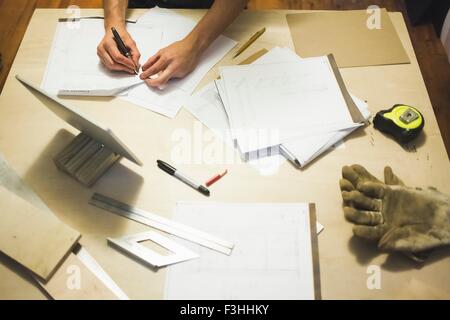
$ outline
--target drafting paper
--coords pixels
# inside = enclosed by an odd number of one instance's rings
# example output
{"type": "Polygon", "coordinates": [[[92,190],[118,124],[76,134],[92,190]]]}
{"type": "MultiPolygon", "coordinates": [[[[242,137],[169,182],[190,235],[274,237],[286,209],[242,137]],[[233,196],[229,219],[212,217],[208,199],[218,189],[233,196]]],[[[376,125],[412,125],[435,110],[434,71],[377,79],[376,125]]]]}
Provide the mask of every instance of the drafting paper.
{"type": "Polygon", "coordinates": [[[171,118],[175,117],[181,107],[189,97],[190,95],[182,90],[172,86],[166,87],[163,91],[157,88],[149,87],[146,83],[142,83],[129,90],[126,95],[121,96],[120,98],[139,106],[171,118]]]}
{"type": "MultiPolygon", "coordinates": [[[[137,75],[133,75],[123,72],[109,71],[103,65],[97,55],[97,47],[105,33],[103,20],[93,19],[85,19],[79,21],[76,28],[72,22],[58,22],[57,27],[44,78],[41,87],[54,94],[83,95],[104,95],[108,96],[115,95],[131,86],[142,82],[137,75]]],[[[127,29],[137,43],[142,55],[141,60],[147,59],[157,51],[161,41],[162,33],[160,29],[144,27],[128,23],[127,29]]]]}
{"type": "Polygon", "coordinates": [[[209,299],[232,300],[245,299],[315,299],[317,279],[313,278],[316,265],[313,264],[313,250],[309,204],[295,203],[261,203],[257,204],[245,203],[177,203],[173,219],[186,222],[204,230],[232,239],[236,245],[233,255],[226,256],[186,243],[193,251],[199,253],[200,258],[167,268],[165,299],[188,299],[192,300],[209,299]]]}
{"type": "Polygon", "coordinates": [[[307,12],[286,15],[295,47],[296,52],[303,57],[310,57],[333,54],[339,67],[352,67],[399,64],[410,63],[410,60],[390,19],[389,15],[384,8],[380,13],[380,29],[370,29],[367,24],[372,25],[373,12],[369,13],[365,10],[344,11],[307,12]]]}
{"type": "MultiPolygon", "coordinates": [[[[191,31],[195,27],[196,22],[179,14],[167,9],[153,8],[137,20],[137,25],[146,26],[163,30],[162,39],[160,48],[163,48],[177,41],[184,39],[191,31]]],[[[208,48],[202,55],[199,62],[194,71],[182,79],[175,79],[171,80],[170,84],[180,89],[189,94],[193,92],[198,84],[210,69],[219,61],[235,46],[237,42],[227,37],[220,35],[208,48]]]]}
{"type": "MultiPolygon", "coordinates": [[[[91,19],[79,20],[78,28],[73,28],[73,22],[62,22],[58,23],[44,78],[42,84],[43,88],[55,94],[65,95],[102,96],[115,96],[171,118],[175,116],[185,101],[208,71],[237,43],[224,36],[219,36],[205,52],[195,70],[183,79],[172,79],[164,90],[149,87],[136,75],[132,75],[122,72],[109,71],[102,64],[96,54],[96,49],[104,34],[103,20],[91,19]]],[[[127,29],[136,42],[141,54],[140,64],[143,64],[159,50],[176,41],[180,40],[186,36],[196,24],[192,21],[172,12],[163,14],[155,9],[155,14],[151,15],[152,23],[144,23],[145,19],[140,18],[141,23],[127,24],[127,29]]]]}
{"type": "Polygon", "coordinates": [[[142,15],[137,19],[137,24],[143,25],[155,28],[156,27],[160,27],[165,30],[169,29],[171,38],[166,36],[164,38],[163,43],[167,45],[176,37],[178,38],[175,40],[180,40],[186,36],[192,29],[195,25],[195,21],[181,15],[172,10],[164,8],[155,7],[148,10],[142,15]],[[177,35],[174,35],[176,31],[177,35]]]}
{"type": "MultiPolygon", "coordinates": [[[[297,157],[303,167],[315,159],[328,150],[334,145],[341,143],[343,139],[357,129],[363,125],[358,123],[355,127],[347,129],[323,134],[312,137],[308,137],[294,141],[284,142],[284,146],[297,157]]],[[[368,120],[371,115],[367,103],[356,97],[351,95],[355,103],[365,119],[368,120]]]]}
{"type": "MultiPolygon", "coordinates": [[[[155,88],[150,88],[145,85],[137,86],[130,90],[127,95],[120,98],[171,118],[175,117],[181,107],[187,100],[198,84],[210,69],[225,56],[225,54],[235,46],[236,42],[224,36],[220,35],[203,54],[196,68],[188,75],[182,79],[174,79],[170,80],[169,85],[162,90],[155,88]]],[[[184,39],[196,25],[194,21],[176,13],[172,10],[157,8],[157,7],[149,10],[137,20],[137,25],[160,29],[163,30],[161,41],[159,45],[159,49],[166,47],[175,42],[184,39]]]]}

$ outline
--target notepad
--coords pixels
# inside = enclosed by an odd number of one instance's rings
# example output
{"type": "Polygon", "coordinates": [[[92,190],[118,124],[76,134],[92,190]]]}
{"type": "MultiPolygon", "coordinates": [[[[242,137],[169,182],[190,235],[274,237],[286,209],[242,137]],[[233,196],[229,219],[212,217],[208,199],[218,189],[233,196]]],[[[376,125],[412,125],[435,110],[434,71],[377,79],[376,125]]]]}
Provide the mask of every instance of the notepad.
{"type": "Polygon", "coordinates": [[[228,300],[249,299],[253,300],[268,299],[320,299],[320,286],[315,207],[306,203],[213,203],[183,202],[177,204],[173,219],[182,222],[187,222],[194,226],[221,236],[227,237],[236,244],[231,256],[225,256],[188,243],[184,245],[201,255],[198,259],[169,267],[166,278],[165,299],[213,300],[218,299],[228,300]]]}

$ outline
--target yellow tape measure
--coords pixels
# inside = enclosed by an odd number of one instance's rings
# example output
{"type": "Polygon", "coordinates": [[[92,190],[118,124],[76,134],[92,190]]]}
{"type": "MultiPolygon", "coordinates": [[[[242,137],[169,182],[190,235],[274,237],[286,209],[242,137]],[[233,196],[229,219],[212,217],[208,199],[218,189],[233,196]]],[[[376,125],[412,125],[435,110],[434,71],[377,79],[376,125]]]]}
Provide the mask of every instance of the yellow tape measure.
{"type": "Polygon", "coordinates": [[[396,141],[402,144],[408,143],[417,137],[424,128],[425,121],[423,115],[415,108],[407,105],[397,104],[392,107],[391,109],[378,112],[374,119],[374,127],[379,130],[394,137],[396,141]]]}

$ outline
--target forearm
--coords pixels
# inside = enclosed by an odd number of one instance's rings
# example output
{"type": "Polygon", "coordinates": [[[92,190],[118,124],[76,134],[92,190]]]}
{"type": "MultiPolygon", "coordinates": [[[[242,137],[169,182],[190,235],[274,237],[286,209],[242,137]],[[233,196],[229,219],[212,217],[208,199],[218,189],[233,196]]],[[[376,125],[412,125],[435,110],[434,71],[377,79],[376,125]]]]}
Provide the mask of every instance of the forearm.
{"type": "Polygon", "coordinates": [[[202,51],[206,49],[234,20],[242,11],[249,0],[215,0],[212,6],[188,36],[186,39],[192,42],[196,47],[202,51]]]}
{"type": "Polygon", "coordinates": [[[103,2],[105,22],[105,29],[109,30],[113,26],[125,26],[125,21],[126,11],[128,4],[128,0],[104,0],[103,2]]]}

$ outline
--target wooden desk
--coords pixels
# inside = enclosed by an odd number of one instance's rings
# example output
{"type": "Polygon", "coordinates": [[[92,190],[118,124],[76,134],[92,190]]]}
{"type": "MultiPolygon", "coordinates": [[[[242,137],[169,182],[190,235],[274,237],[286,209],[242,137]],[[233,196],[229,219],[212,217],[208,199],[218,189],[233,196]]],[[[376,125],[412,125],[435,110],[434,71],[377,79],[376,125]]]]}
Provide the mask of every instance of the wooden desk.
{"type": "MultiPolygon", "coordinates": [[[[335,150],[302,171],[298,171],[286,162],[274,176],[263,176],[247,164],[203,164],[194,157],[192,164],[177,165],[201,181],[224,168],[229,168],[229,175],[212,188],[212,197],[208,199],[174,179],[169,177],[156,167],[156,159],[171,159],[171,153],[179,143],[174,134],[184,130],[194,135],[202,127],[183,109],[176,118],[171,120],[121,100],[76,98],[72,100],[82,111],[112,128],[144,162],[144,167],[138,167],[125,160],[115,166],[91,189],[87,189],[56,169],[51,159],[77,133],[54,115],[13,77],[16,73],[39,83],[43,76],[58,17],[65,16],[65,10],[36,10],[22,43],[0,99],[0,150],[26,181],[61,219],[82,233],[82,243],[126,293],[133,299],[163,298],[165,270],[154,272],[107,245],[106,238],[142,231],[149,228],[88,205],[88,201],[94,191],[102,193],[159,214],[170,217],[176,201],[187,200],[241,202],[316,202],[319,221],[326,226],[319,238],[320,264],[323,299],[335,299],[450,298],[450,249],[442,249],[435,252],[424,267],[420,269],[401,255],[379,255],[373,246],[352,238],[351,226],[343,217],[338,183],[343,165],[360,163],[381,178],[384,165],[391,165],[404,181],[413,186],[433,186],[450,195],[450,167],[427,93],[402,16],[397,13],[391,14],[394,24],[411,59],[412,64],[390,66],[343,69],[342,73],[351,93],[368,100],[372,113],[397,103],[411,104],[419,107],[427,120],[424,137],[417,142],[415,150],[407,151],[369,126],[347,139],[345,149],[335,150]],[[381,290],[369,290],[366,284],[368,276],[367,268],[372,265],[381,266],[381,290]]],[[[246,12],[226,31],[226,35],[243,42],[256,30],[266,26],[267,32],[238,59],[244,59],[262,47],[284,46],[293,48],[289,30],[284,15],[287,11],[265,11],[261,12],[246,12]]],[[[2,256],[0,260],[0,298],[42,299],[44,295],[9,261],[2,256]]],[[[193,18],[200,18],[202,11],[180,11],[193,18]]],[[[99,15],[102,10],[83,10],[82,16],[99,15]]],[[[218,73],[215,68],[202,83],[210,81],[218,73]]],[[[221,64],[231,63],[229,54],[221,64]]],[[[195,144],[192,149],[192,155],[200,148],[195,144]]],[[[133,11],[132,16],[137,16],[143,11],[133,11]]]]}

